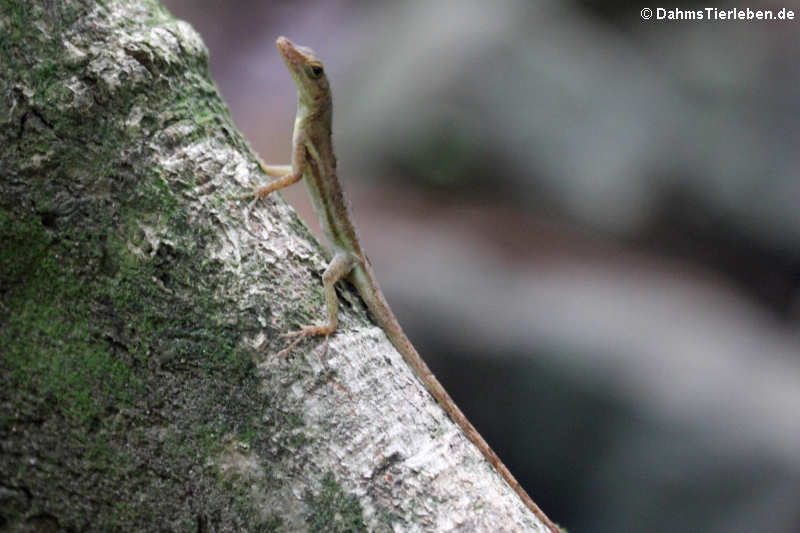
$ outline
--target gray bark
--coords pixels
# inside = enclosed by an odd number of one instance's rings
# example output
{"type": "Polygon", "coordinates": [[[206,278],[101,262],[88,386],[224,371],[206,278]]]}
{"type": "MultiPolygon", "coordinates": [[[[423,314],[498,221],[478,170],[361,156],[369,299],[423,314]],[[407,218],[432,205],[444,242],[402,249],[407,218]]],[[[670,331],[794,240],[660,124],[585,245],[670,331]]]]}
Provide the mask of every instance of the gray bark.
{"type": "Polygon", "coordinates": [[[0,530],[17,531],[516,531],[544,529],[428,395],[381,332],[369,320],[359,298],[344,286],[341,328],[328,342],[309,340],[284,359],[274,356],[287,342],[279,334],[322,318],[321,282],[325,256],[305,226],[280,198],[271,198],[250,210],[236,197],[264,179],[207,74],[207,52],[197,33],[152,1],[1,0],[0,5],[0,233],[0,530]]]}

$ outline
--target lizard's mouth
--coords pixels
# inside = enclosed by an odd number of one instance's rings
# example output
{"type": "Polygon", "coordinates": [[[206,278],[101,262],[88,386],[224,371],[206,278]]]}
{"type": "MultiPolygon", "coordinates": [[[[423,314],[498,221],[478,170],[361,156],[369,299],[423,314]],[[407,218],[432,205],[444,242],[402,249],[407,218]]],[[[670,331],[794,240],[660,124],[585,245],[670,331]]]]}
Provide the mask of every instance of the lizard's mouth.
{"type": "Polygon", "coordinates": [[[285,62],[291,70],[296,71],[300,70],[305,61],[305,57],[300,52],[294,44],[287,38],[281,35],[276,41],[276,45],[285,62]]]}
{"type": "Polygon", "coordinates": [[[281,36],[276,39],[276,44],[278,48],[282,54],[286,54],[289,49],[295,49],[294,45],[289,39],[284,36],[281,36]]]}

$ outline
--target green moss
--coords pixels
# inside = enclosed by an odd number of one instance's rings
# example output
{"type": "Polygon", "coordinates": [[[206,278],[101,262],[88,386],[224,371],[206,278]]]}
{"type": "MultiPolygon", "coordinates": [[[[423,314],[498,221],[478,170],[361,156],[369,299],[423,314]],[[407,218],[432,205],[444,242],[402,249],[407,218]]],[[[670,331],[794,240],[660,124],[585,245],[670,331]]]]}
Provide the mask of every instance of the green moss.
{"type": "MultiPolygon", "coordinates": [[[[39,466],[24,461],[0,462],[2,476],[24,481],[66,529],[150,530],[147,516],[170,516],[190,530],[198,506],[261,531],[279,531],[280,518],[260,519],[245,492],[237,496],[240,513],[229,509],[230,494],[219,490],[205,459],[218,451],[222,435],[235,434],[258,451],[268,469],[274,433],[280,434],[278,455],[304,445],[304,433],[285,430],[303,425],[301,416],[280,411],[268,423],[260,422],[261,413],[274,411],[257,385],[252,353],[237,347],[241,330],[261,328],[256,316],[238,312],[230,276],[207,250],[218,238],[186,204],[184,192],[199,186],[194,173],[175,174],[151,163],[154,146],[177,150],[191,142],[216,142],[247,150],[213,84],[205,77],[206,57],[201,53],[169,63],[143,43],[128,56],[164,75],[144,84],[109,87],[86,66],[106,49],[99,47],[82,59],[65,59],[62,38],[84,29],[83,17],[92,10],[105,17],[104,2],[56,2],[46,10],[21,0],[0,0],[0,66],[14,75],[0,79],[0,92],[11,96],[0,107],[0,357],[0,402],[12,410],[0,412],[0,437],[15,441],[16,449],[37,450],[39,466]],[[41,421],[48,427],[20,433],[19,418],[41,421]],[[70,79],[88,92],[78,99],[64,83],[70,79]],[[192,497],[160,498],[163,493],[177,494],[190,484],[192,497]],[[142,111],[140,122],[125,121],[135,107],[142,111]],[[52,493],[53,478],[60,484],[57,496],[52,493]]],[[[149,25],[174,23],[155,0],[147,0],[151,12],[115,22],[140,32],[149,25]]],[[[116,38],[111,31],[89,37],[101,42],[116,38]]],[[[221,192],[216,202],[228,202],[221,192]]]]}
{"type": "Polygon", "coordinates": [[[38,396],[54,403],[61,412],[81,425],[110,406],[123,405],[131,400],[131,392],[136,390],[137,382],[130,369],[101,338],[102,333],[90,326],[92,311],[86,306],[86,297],[91,288],[72,277],[63,260],[63,255],[36,219],[18,220],[6,211],[0,211],[0,261],[3,272],[0,285],[7,310],[4,327],[0,328],[0,345],[4,346],[5,358],[10,367],[12,384],[35,391],[38,396]],[[75,302],[67,308],[53,304],[60,301],[75,302]]]}
{"type": "MultiPolygon", "coordinates": [[[[64,29],[72,25],[76,19],[84,13],[83,9],[77,8],[69,2],[59,2],[44,6],[29,2],[25,0],[0,0],[0,15],[8,21],[6,26],[3,30],[3,38],[0,38],[0,53],[5,54],[7,60],[20,58],[24,56],[46,58],[56,56],[53,52],[60,49],[61,43],[58,36],[62,35],[64,29]],[[39,20],[47,26],[48,31],[41,31],[40,27],[31,24],[33,19],[39,20]],[[27,53],[22,53],[18,48],[20,43],[24,42],[27,53]]],[[[19,76],[29,76],[38,69],[39,62],[31,62],[29,72],[18,71],[19,76]]]]}
{"type": "Polygon", "coordinates": [[[274,515],[269,517],[261,524],[255,529],[259,533],[275,533],[279,532],[286,531],[284,527],[283,528],[284,522],[280,517],[274,515]]]}
{"type": "Polygon", "coordinates": [[[341,486],[337,483],[332,473],[327,473],[323,479],[319,494],[315,495],[310,491],[305,492],[304,500],[310,509],[310,514],[305,518],[310,532],[342,533],[363,532],[367,531],[363,518],[363,511],[356,497],[345,493],[341,486]]]}
{"type": "Polygon", "coordinates": [[[237,436],[237,440],[246,444],[251,447],[257,442],[263,433],[263,429],[257,421],[252,421],[251,424],[246,427],[240,429],[237,436]]]}

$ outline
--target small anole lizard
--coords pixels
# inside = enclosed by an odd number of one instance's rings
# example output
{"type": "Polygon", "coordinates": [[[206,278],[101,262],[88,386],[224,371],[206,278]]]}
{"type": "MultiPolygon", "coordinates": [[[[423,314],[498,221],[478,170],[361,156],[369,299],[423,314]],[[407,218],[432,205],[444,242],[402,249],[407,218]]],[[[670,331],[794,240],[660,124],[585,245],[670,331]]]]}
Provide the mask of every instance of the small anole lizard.
{"type": "Polygon", "coordinates": [[[530,510],[554,533],[560,533],[559,529],[536,505],[495,453],[456,405],[409,341],[391,310],[376,280],[369,262],[362,250],[336,171],[336,161],[332,144],[332,99],[330,87],[322,64],[311,49],[295,45],[286,37],[279,37],[275,43],[293,78],[298,92],[298,107],[294,129],[291,165],[272,165],[260,164],[265,173],[278,178],[267,185],[256,189],[249,197],[262,198],[275,191],[288,186],[304,178],[317,216],[323,232],[333,252],[333,258],[322,276],[328,316],[328,323],[321,325],[308,325],[286,335],[298,338],[281,353],[285,353],[305,337],[332,334],[338,326],[338,301],[334,286],[339,281],[346,278],[355,286],[375,320],[384,331],[388,338],[440,405],[515,491],[530,510]]]}

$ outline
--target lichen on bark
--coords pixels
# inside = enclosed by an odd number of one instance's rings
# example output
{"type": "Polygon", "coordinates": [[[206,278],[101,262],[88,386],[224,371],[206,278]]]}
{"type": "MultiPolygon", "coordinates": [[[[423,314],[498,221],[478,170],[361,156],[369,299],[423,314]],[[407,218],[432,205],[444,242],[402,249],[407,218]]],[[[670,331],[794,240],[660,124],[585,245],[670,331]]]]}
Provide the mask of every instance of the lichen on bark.
{"type": "MultiPolygon", "coordinates": [[[[3,0],[0,9],[0,139],[0,349],[3,386],[0,392],[0,527],[17,528],[48,524],[72,530],[248,530],[279,525],[278,513],[256,508],[222,476],[213,459],[224,449],[224,438],[241,438],[261,450],[270,437],[270,427],[255,416],[269,411],[270,395],[258,390],[253,349],[240,347],[241,329],[260,328],[255,315],[236,299],[237,280],[210,250],[217,244],[217,229],[187,207],[208,174],[188,167],[208,165],[218,172],[246,178],[252,160],[206,72],[207,53],[197,33],[153,2],[35,2],[3,0]]],[[[223,203],[222,191],[203,198],[223,203]]]]}

